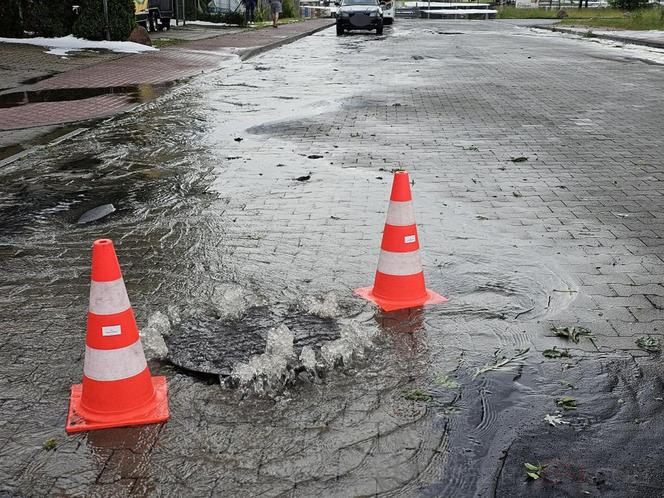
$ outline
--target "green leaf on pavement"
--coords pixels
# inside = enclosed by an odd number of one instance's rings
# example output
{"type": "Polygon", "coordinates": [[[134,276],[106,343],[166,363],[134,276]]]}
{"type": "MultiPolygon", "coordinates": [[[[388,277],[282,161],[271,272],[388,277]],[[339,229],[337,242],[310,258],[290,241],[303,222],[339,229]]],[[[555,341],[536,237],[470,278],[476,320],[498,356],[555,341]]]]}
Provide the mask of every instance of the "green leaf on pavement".
{"type": "Polygon", "coordinates": [[[57,447],[58,441],[57,439],[53,438],[48,438],[43,444],[43,449],[47,451],[49,451],[53,450],[57,447]]]}
{"type": "Polygon", "coordinates": [[[455,380],[451,378],[447,375],[441,375],[437,377],[436,378],[434,382],[438,385],[451,389],[455,389],[461,386],[460,385],[456,380],[455,380]]]}
{"type": "MultiPolygon", "coordinates": [[[[512,358],[507,358],[503,356],[502,358],[497,358],[492,362],[487,364],[482,367],[477,369],[472,379],[474,379],[483,374],[487,372],[499,369],[502,367],[514,362],[522,359],[526,357],[529,351],[529,348],[522,350],[518,350],[516,354],[512,358]]],[[[497,352],[493,354],[496,356],[497,352]]]]}
{"type": "Polygon", "coordinates": [[[556,346],[555,346],[551,349],[547,349],[542,352],[544,353],[542,353],[544,357],[554,359],[564,357],[571,357],[571,355],[567,349],[563,350],[558,350],[556,346]]]}
{"type": "Polygon", "coordinates": [[[654,338],[650,336],[640,336],[636,341],[637,346],[642,349],[648,352],[660,352],[661,350],[660,340],[658,338],[654,338]]]}
{"type": "Polygon", "coordinates": [[[564,338],[569,340],[575,343],[579,342],[581,336],[592,336],[592,332],[588,329],[584,327],[577,326],[565,327],[560,327],[554,326],[550,328],[556,336],[564,338]]]}
{"type": "Polygon", "coordinates": [[[524,466],[527,477],[534,480],[540,479],[542,477],[542,473],[547,466],[548,465],[535,465],[525,462],[524,466]]]}
{"type": "Polygon", "coordinates": [[[556,405],[563,408],[565,410],[576,410],[578,406],[576,399],[570,396],[562,396],[564,397],[554,399],[556,405]]]}
{"type": "Polygon", "coordinates": [[[407,392],[404,396],[407,400],[419,402],[429,402],[433,400],[433,396],[423,389],[417,388],[407,392]]]}

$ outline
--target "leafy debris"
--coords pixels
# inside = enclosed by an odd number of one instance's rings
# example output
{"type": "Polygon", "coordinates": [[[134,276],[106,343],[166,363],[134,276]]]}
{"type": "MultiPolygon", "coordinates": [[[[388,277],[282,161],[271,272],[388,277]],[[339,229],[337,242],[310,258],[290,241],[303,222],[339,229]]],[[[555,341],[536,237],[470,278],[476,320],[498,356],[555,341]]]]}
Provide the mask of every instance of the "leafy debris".
{"type": "Polygon", "coordinates": [[[407,400],[419,402],[429,402],[433,400],[433,396],[425,390],[421,388],[417,388],[412,390],[405,393],[404,398],[407,400]]]}
{"type": "Polygon", "coordinates": [[[641,336],[635,341],[637,346],[642,349],[648,352],[656,353],[661,351],[660,339],[652,337],[649,335],[647,336],[641,336]]]}
{"type": "Polygon", "coordinates": [[[495,358],[493,362],[487,364],[482,367],[477,369],[473,377],[474,380],[479,376],[487,372],[495,370],[514,362],[522,359],[526,357],[528,352],[530,348],[527,348],[523,350],[518,350],[516,354],[512,357],[508,358],[503,355],[500,359],[496,356],[498,352],[494,353],[495,358]]]}
{"type": "Polygon", "coordinates": [[[580,337],[583,336],[587,336],[592,337],[592,332],[588,329],[584,327],[577,326],[567,327],[560,327],[554,326],[550,328],[556,336],[568,339],[575,343],[579,343],[580,337]]]}
{"type": "Polygon", "coordinates": [[[554,348],[544,350],[542,354],[545,358],[555,359],[565,357],[569,358],[571,355],[567,349],[563,350],[558,350],[556,346],[552,347],[554,348]]]}
{"type": "Polygon", "coordinates": [[[49,438],[44,442],[42,446],[44,450],[49,451],[54,450],[57,446],[58,444],[58,440],[54,438],[49,438]]]}
{"type": "Polygon", "coordinates": [[[310,180],[311,177],[311,173],[310,173],[307,175],[301,176],[294,179],[295,180],[300,182],[304,182],[310,180]]]}
{"type": "Polygon", "coordinates": [[[573,384],[568,381],[565,380],[561,380],[561,385],[572,390],[575,390],[576,388],[573,384]]]}
{"type": "Polygon", "coordinates": [[[547,465],[533,465],[526,462],[524,466],[527,477],[534,480],[540,479],[542,476],[542,472],[546,469],[547,465]]]}
{"type": "Polygon", "coordinates": [[[562,408],[567,411],[572,410],[576,410],[578,406],[575,398],[570,396],[562,396],[564,397],[554,399],[556,405],[562,408]]]}
{"type": "Polygon", "coordinates": [[[511,159],[510,160],[515,163],[518,163],[528,161],[528,157],[524,156],[518,156],[516,157],[511,157],[511,159]]]}
{"type": "Polygon", "coordinates": [[[461,385],[455,380],[447,375],[440,375],[436,377],[434,382],[438,385],[451,389],[457,389],[461,385]]]}

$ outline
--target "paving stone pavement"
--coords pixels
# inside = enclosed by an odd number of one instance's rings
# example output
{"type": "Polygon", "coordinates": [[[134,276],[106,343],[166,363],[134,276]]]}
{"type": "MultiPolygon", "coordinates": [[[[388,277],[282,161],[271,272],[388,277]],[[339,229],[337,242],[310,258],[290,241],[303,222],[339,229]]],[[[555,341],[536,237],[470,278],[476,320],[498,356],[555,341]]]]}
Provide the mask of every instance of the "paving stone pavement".
{"type": "MultiPolygon", "coordinates": [[[[229,74],[205,75],[136,114],[129,114],[62,145],[13,164],[2,174],[0,270],[0,312],[11,327],[0,347],[3,377],[0,381],[0,492],[18,495],[341,496],[389,493],[407,496],[534,496],[529,482],[496,494],[504,460],[519,428],[534,422],[495,409],[501,397],[516,402],[542,392],[504,391],[496,380],[480,383],[482,417],[468,425],[468,439],[492,436],[502,444],[474,454],[475,444],[449,442],[461,420],[443,426],[433,407],[405,406],[400,392],[431,372],[450,372],[462,365],[482,366],[497,348],[512,351],[530,346],[533,363],[516,377],[563,371],[581,385],[586,370],[545,361],[540,353],[553,346],[570,349],[581,365],[601,365],[590,378],[641,389],[610,375],[610,361],[626,360],[638,380],[650,368],[661,388],[661,357],[641,350],[634,341],[641,335],[664,339],[664,213],[661,68],[627,56],[620,49],[492,22],[399,21],[382,37],[360,34],[338,38],[329,30],[257,58],[229,74]],[[62,433],[69,385],[81,379],[90,240],[103,235],[116,240],[131,299],[142,329],[155,312],[176,308],[181,313],[211,304],[215,285],[234,280],[279,302],[333,290],[357,316],[368,312],[350,290],[371,283],[393,168],[410,170],[428,285],[452,300],[412,316],[414,335],[400,334],[342,381],[332,375],[322,386],[294,389],[283,399],[255,400],[217,386],[207,386],[166,365],[153,363],[153,371],[168,374],[173,419],[163,426],[68,437],[62,433]],[[496,472],[454,472],[444,466],[455,450],[495,462],[496,472]],[[96,225],[76,225],[79,214],[106,201],[117,204],[119,212],[96,225]],[[588,327],[595,339],[570,345],[553,336],[551,325],[588,327]],[[49,436],[60,441],[55,453],[41,448],[49,436]]],[[[623,466],[615,480],[629,483],[631,496],[662,496],[664,481],[656,471],[646,483],[631,466],[623,466]]],[[[628,496],[585,481],[563,496],[628,496]]],[[[579,417],[595,422],[592,393],[579,389],[579,417]]],[[[524,410],[536,413],[548,401],[539,399],[524,410]]],[[[553,488],[538,488],[542,496],[556,496],[553,488]]],[[[630,398],[613,391],[606,398],[630,398]]]]}

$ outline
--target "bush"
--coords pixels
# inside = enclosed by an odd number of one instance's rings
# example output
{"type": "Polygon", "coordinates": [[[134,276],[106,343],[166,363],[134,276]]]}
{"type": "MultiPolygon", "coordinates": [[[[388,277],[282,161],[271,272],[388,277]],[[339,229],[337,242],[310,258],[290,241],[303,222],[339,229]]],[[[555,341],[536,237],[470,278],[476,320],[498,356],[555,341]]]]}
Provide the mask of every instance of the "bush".
{"type": "Polygon", "coordinates": [[[267,1],[263,1],[258,3],[256,7],[255,14],[255,21],[259,23],[269,21],[271,18],[271,10],[269,6],[267,1]]]}
{"type": "Polygon", "coordinates": [[[0,0],[0,36],[7,37],[22,37],[24,32],[19,0],[0,0]]]}
{"type": "Polygon", "coordinates": [[[279,17],[288,18],[298,18],[299,14],[296,10],[293,0],[282,0],[282,13],[279,17]]]}
{"type": "Polygon", "coordinates": [[[245,19],[244,12],[222,12],[224,13],[207,14],[207,13],[199,15],[199,20],[211,22],[231,24],[236,25],[243,26],[245,23],[245,19]]]}
{"type": "Polygon", "coordinates": [[[625,10],[629,10],[629,11],[638,9],[643,7],[647,5],[648,0],[609,0],[610,6],[617,9],[625,10]]]}
{"type": "MultiPolygon", "coordinates": [[[[93,40],[100,40],[105,39],[105,32],[103,8],[103,4],[102,0],[78,0],[81,9],[80,13],[73,27],[73,32],[75,36],[93,40]]],[[[136,25],[135,19],[134,4],[134,0],[108,0],[109,24],[111,39],[123,41],[127,39],[133,29],[136,25]]]]}
{"type": "Polygon", "coordinates": [[[72,33],[73,26],[75,19],[75,15],[72,10],[73,0],[67,0],[54,2],[50,0],[23,0],[24,26],[25,32],[32,32],[35,36],[52,37],[66,36],[72,33]]]}
{"type": "Polygon", "coordinates": [[[208,15],[208,0],[185,0],[185,15],[187,20],[207,20],[203,18],[208,15]]]}

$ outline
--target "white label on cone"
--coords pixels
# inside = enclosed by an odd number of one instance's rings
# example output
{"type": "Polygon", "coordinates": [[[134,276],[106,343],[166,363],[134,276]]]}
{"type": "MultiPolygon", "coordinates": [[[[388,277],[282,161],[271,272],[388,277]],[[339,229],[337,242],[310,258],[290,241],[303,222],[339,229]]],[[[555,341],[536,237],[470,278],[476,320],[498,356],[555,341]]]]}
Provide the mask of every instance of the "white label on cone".
{"type": "Polygon", "coordinates": [[[111,326],[103,326],[102,329],[102,336],[106,337],[109,336],[117,336],[121,335],[121,326],[119,325],[115,325],[111,326]]]}
{"type": "Polygon", "coordinates": [[[412,243],[416,242],[416,235],[409,235],[404,237],[404,243],[412,243]]]}
{"type": "Polygon", "coordinates": [[[86,346],[84,369],[84,375],[91,379],[99,381],[115,381],[130,378],[142,372],[147,366],[146,361],[140,339],[133,344],[127,347],[109,350],[100,350],[86,346]]]}

